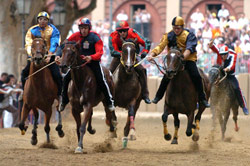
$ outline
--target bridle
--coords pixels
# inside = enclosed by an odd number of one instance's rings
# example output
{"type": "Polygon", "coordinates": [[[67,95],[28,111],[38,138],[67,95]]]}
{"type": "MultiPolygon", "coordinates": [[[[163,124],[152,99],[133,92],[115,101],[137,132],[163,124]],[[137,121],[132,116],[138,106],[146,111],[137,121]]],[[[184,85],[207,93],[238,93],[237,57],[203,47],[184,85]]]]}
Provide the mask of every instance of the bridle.
{"type": "MultiPolygon", "coordinates": [[[[224,75],[221,79],[220,74],[219,75],[215,82],[214,81],[214,85],[219,85],[224,79],[225,81],[225,79],[227,76],[227,72],[225,72],[225,77],[224,75]]],[[[213,67],[212,67],[210,71],[214,70],[218,71],[219,74],[221,72],[219,68],[213,67]]]]}

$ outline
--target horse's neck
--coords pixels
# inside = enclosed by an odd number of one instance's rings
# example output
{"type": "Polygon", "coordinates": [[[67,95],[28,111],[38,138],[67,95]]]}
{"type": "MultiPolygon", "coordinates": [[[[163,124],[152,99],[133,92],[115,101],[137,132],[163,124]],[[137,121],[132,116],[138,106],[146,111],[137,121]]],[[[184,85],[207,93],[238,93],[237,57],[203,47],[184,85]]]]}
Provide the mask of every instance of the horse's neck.
{"type": "Polygon", "coordinates": [[[133,69],[132,73],[130,73],[128,74],[123,66],[121,65],[119,68],[118,74],[119,78],[120,79],[125,80],[129,80],[135,77],[137,77],[136,71],[133,69]]]}
{"type": "Polygon", "coordinates": [[[81,67],[78,69],[72,69],[71,72],[72,81],[77,85],[80,85],[81,86],[86,78],[89,76],[90,72],[92,72],[90,68],[87,66],[83,66],[85,67],[81,67]]]}
{"type": "Polygon", "coordinates": [[[35,74],[29,78],[32,80],[35,80],[40,79],[38,80],[45,79],[43,78],[47,76],[45,75],[46,73],[47,68],[46,68],[42,70],[40,70],[41,68],[45,66],[46,65],[42,65],[38,67],[34,65],[36,64],[32,63],[31,62],[29,73],[29,75],[35,74]],[[38,71],[39,70],[41,71],[38,71]],[[38,73],[35,73],[36,72],[38,73]]]}

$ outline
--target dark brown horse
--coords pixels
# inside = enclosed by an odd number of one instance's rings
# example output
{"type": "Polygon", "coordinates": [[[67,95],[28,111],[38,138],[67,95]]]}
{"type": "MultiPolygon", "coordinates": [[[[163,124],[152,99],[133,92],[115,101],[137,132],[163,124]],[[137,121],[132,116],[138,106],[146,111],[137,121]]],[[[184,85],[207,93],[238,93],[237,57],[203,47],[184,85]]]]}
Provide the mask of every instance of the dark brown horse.
{"type": "MultiPolygon", "coordinates": [[[[46,133],[48,143],[50,142],[50,138],[49,131],[50,133],[50,128],[49,124],[52,112],[52,105],[55,99],[59,100],[58,99],[57,94],[57,86],[52,77],[51,71],[47,67],[42,70],[38,72],[37,71],[42,68],[46,65],[45,58],[46,49],[46,45],[44,40],[40,38],[35,38],[32,43],[32,55],[30,68],[29,75],[35,74],[33,76],[29,77],[25,84],[23,96],[23,103],[21,119],[19,126],[22,135],[24,135],[28,127],[24,125],[30,110],[33,110],[34,116],[35,118],[32,133],[31,145],[37,145],[37,127],[39,114],[38,109],[42,110],[45,114],[45,125],[44,129],[46,133]]],[[[59,121],[58,125],[56,129],[60,137],[64,136],[63,130],[62,132],[61,115],[59,111],[58,113],[59,117],[59,121]]]]}
{"type": "MultiPolygon", "coordinates": [[[[91,119],[93,111],[93,107],[98,105],[101,101],[105,107],[106,117],[106,122],[110,127],[110,131],[113,137],[117,136],[116,135],[116,116],[114,111],[111,112],[109,109],[103,94],[102,94],[100,89],[98,87],[94,73],[92,71],[81,58],[79,54],[79,48],[78,44],[66,43],[63,50],[61,65],[62,68],[66,67],[70,69],[71,75],[72,80],[69,86],[68,95],[69,93],[69,99],[72,106],[72,113],[77,125],[78,146],[75,150],[75,153],[83,153],[83,137],[86,131],[86,126],[88,122],[88,131],[92,134],[96,133],[92,128],[91,123],[91,119]],[[81,122],[81,118],[80,113],[84,111],[84,115],[82,125],[81,122]]],[[[109,85],[112,95],[114,91],[114,86],[111,74],[110,74],[109,70],[103,67],[103,71],[105,75],[106,80],[109,85]]]]}
{"type": "MultiPolygon", "coordinates": [[[[186,136],[191,136],[193,133],[193,140],[196,141],[199,139],[198,129],[199,131],[199,124],[202,114],[205,109],[206,108],[202,105],[199,106],[198,112],[195,117],[195,126],[193,123],[194,119],[195,111],[197,107],[198,98],[198,94],[190,77],[188,73],[184,68],[183,61],[183,56],[179,50],[175,49],[171,49],[164,59],[164,73],[170,80],[166,92],[164,108],[164,112],[162,116],[163,125],[164,129],[164,139],[169,140],[172,138],[167,129],[167,120],[169,114],[173,114],[174,120],[175,131],[173,139],[171,144],[178,144],[178,132],[180,121],[178,115],[179,113],[187,115],[188,121],[186,132],[186,136]]],[[[209,83],[208,79],[204,73],[200,69],[199,71],[203,79],[204,87],[205,92],[206,90],[207,98],[209,95],[209,83]]]]}
{"type": "Polygon", "coordinates": [[[230,110],[232,109],[233,115],[233,119],[235,123],[235,131],[238,131],[239,129],[237,122],[238,111],[239,105],[234,91],[222,68],[221,69],[219,65],[214,65],[209,72],[209,79],[211,86],[211,92],[210,99],[211,111],[213,114],[213,127],[215,127],[215,119],[218,118],[221,128],[222,136],[222,138],[224,141],[227,122],[230,114],[230,110]]]}
{"type": "Polygon", "coordinates": [[[123,41],[121,59],[121,63],[118,68],[114,73],[115,91],[115,106],[118,106],[124,108],[128,110],[128,114],[126,126],[125,125],[124,132],[123,145],[124,149],[127,145],[128,137],[129,133],[131,141],[136,139],[135,134],[135,130],[134,121],[136,113],[140,105],[140,103],[142,99],[141,90],[141,86],[139,82],[138,76],[134,68],[135,68],[136,62],[136,48],[135,41],[133,42],[127,42],[123,41]]]}

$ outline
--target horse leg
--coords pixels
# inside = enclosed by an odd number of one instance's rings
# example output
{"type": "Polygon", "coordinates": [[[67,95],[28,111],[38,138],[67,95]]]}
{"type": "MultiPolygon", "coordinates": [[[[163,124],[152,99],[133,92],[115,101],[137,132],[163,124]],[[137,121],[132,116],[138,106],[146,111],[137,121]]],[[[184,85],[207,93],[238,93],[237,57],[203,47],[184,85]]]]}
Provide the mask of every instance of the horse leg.
{"type": "Polygon", "coordinates": [[[25,126],[25,121],[27,118],[31,109],[26,103],[24,103],[22,108],[21,121],[19,125],[19,129],[21,130],[21,135],[24,135],[28,127],[29,126],[25,126]]]}
{"type": "Polygon", "coordinates": [[[238,108],[234,109],[236,108],[231,109],[233,110],[233,118],[235,125],[235,131],[238,132],[239,131],[238,122],[237,124],[238,117],[237,119],[238,113],[238,108]]]}
{"type": "Polygon", "coordinates": [[[64,133],[62,129],[62,121],[61,112],[57,110],[58,116],[58,124],[56,128],[56,130],[58,133],[59,137],[62,137],[60,138],[64,137],[64,133]]]}
{"type": "Polygon", "coordinates": [[[50,125],[49,124],[52,112],[52,108],[50,108],[46,111],[48,112],[45,112],[45,125],[44,130],[46,133],[47,144],[48,143],[50,143],[50,134],[49,136],[50,129],[50,125]]]}
{"type": "Polygon", "coordinates": [[[80,132],[81,118],[80,112],[74,108],[72,108],[72,114],[75,120],[76,124],[76,130],[78,141],[79,143],[80,139],[80,132]]]}
{"type": "MultiPolygon", "coordinates": [[[[229,118],[230,114],[230,110],[231,109],[227,110],[226,111],[224,114],[223,128],[223,132],[224,134],[222,135],[225,135],[226,128],[227,122],[229,118]]],[[[226,136],[224,136],[224,137],[225,137],[226,136]]],[[[224,139],[224,138],[223,137],[223,139],[224,139]]]]}
{"type": "Polygon", "coordinates": [[[117,136],[116,132],[117,120],[115,113],[115,111],[110,111],[108,107],[105,107],[106,117],[106,123],[110,128],[110,133],[111,133],[110,137],[112,138],[116,138],[117,136]]]}
{"type": "Polygon", "coordinates": [[[96,131],[93,127],[92,129],[92,118],[93,112],[91,112],[90,118],[88,124],[87,130],[91,135],[92,133],[92,135],[96,133],[96,131]]]}
{"type": "Polygon", "coordinates": [[[224,140],[225,136],[225,132],[223,122],[224,121],[222,115],[223,114],[219,111],[217,111],[216,114],[218,118],[221,128],[222,136],[222,140],[224,140]]]}
{"type": "Polygon", "coordinates": [[[89,103],[86,108],[84,112],[84,114],[83,123],[81,124],[80,131],[80,139],[78,143],[78,147],[75,149],[75,153],[83,153],[83,138],[85,134],[86,130],[86,126],[91,116],[91,112],[93,111],[93,108],[92,108],[90,103],[89,103]]]}
{"type": "Polygon", "coordinates": [[[194,111],[191,111],[188,115],[188,120],[186,134],[188,137],[192,135],[194,132],[194,128],[195,128],[193,124],[194,115],[194,111]]]}
{"type": "Polygon", "coordinates": [[[134,119],[135,115],[134,106],[130,105],[129,108],[129,116],[130,124],[129,128],[130,132],[129,130],[130,137],[130,140],[136,140],[135,131],[134,123],[134,119]]]}
{"type": "Polygon", "coordinates": [[[32,145],[36,145],[38,141],[37,138],[37,130],[38,126],[36,125],[38,125],[38,121],[39,115],[38,110],[35,108],[31,109],[33,110],[33,112],[35,119],[34,121],[32,133],[31,142],[32,145]]]}
{"type": "Polygon", "coordinates": [[[175,113],[173,114],[174,120],[175,131],[173,139],[171,143],[172,144],[178,144],[178,132],[180,125],[180,121],[178,117],[178,113],[175,113]]]}
{"type": "Polygon", "coordinates": [[[163,128],[165,141],[166,139],[167,141],[171,140],[171,136],[172,138],[171,134],[168,133],[167,125],[168,115],[169,115],[166,107],[166,103],[164,106],[164,112],[162,116],[163,128]]]}

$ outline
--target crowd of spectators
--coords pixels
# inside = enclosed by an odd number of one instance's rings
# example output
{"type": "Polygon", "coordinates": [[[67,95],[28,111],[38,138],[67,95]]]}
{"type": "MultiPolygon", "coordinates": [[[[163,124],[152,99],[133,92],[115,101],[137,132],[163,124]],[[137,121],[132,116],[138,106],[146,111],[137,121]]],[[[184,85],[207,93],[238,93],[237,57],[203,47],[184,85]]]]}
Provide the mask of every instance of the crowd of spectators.
{"type": "Polygon", "coordinates": [[[238,55],[237,64],[237,73],[242,72],[250,72],[250,28],[249,19],[245,17],[245,14],[243,13],[238,16],[238,19],[234,16],[227,10],[223,4],[220,9],[217,13],[215,12],[210,12],[208,9],[205,15],[199,11],[199,8],[191,15],[189,25],[188,23],[187,28],[191,29],[196,35],[198,39],[197,51],[198,53],[198,62],[199,66],[203,68],[207,72],[216,59],[216,55],[208,48],[208,44],[211,39],[216,38],[215,43],[217,44],[224,43],[228,45],[231,49],[235,50],[238,55]]]}

